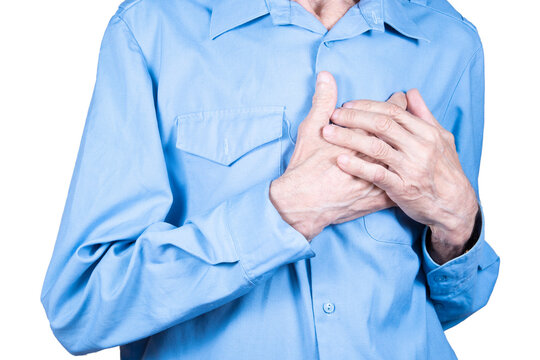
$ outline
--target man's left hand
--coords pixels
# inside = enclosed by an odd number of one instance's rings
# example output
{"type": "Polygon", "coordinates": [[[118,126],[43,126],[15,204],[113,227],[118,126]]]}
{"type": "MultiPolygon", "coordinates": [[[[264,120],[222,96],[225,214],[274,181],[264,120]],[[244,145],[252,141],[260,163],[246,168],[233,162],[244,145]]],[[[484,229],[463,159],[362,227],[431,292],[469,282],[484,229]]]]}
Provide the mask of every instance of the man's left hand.
{"type": "Polygon", "coordinates": [[[341,126],[330,124],[323,129],[323,137],[331,143],[355,150],[383,163],[389,168],[354,156],[342,155],[338,156],[338,164],[343,171],[373,183],[380,188],[410,217],[419,222],[430,226],[432,234],[431,238],[434,260],[443,263],[463,253],[465,244],[471,235],[478,206],[475,191],[462,169],[457,152],[453,134],[441,126],[427,107],[418,90],[412,89],[405,94],[401,92],[393,94],[407,102],[406,110],[392,103],[367,100],[354,100],[344,104],[333,112],[331,119],[333,123],[341,126]]]}

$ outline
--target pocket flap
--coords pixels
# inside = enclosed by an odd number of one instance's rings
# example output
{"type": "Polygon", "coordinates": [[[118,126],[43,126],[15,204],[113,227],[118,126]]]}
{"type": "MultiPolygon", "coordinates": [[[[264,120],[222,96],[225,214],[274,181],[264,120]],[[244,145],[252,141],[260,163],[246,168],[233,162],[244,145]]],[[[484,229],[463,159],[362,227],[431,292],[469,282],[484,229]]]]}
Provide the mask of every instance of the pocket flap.
{"type": "Polygon", "coordinates": [[[247,107],[196,112],[177,115],[176,120],[177,132],[176,147],[184,151],[200,156],[227,166],[249,151],[270,141],[281,138],[284,110],[284,106],[257,106],[255,107],[247,107]]]}

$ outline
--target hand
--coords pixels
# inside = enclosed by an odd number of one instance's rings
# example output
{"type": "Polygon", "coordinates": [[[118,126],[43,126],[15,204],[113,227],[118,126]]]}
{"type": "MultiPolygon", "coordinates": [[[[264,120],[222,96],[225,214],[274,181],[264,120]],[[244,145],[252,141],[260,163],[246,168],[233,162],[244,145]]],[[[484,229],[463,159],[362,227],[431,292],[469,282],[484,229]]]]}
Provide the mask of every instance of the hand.
{"type": "Polygon", "coordinates": [[[426,106],[417,89],[413,89],[407,92],[407,111],[396,105],[368,100],[357,100],[346,103],[332,114],[331,119],[334,123],[345,127],[330,125],[324,126],[323,135],[328,142],[363,153],[384,163],[387,167],[345,154],[338,158],[338,166],[349,174],[371,182],[385,191],[390,198],[411,218],[431,227],[433,247],[437,247],[441,261],[461,252],[473,229],[475,215],[478,208],[475,192],[462,169],[456,149],[453,134],[440,125],[426,106]],[[354,129],[364,129],[367,133],[359,133],[354,129]]]}
{"type": "MultiPolygon", "coordinates": [[[[348,149],[328,143],[322,138],[321,130],[324,125],[329,124],[330,117],[335,108],[337,100],[337,86],[333,77],[330,73],[323,71],[318,74],[318,80],[312,100],[312,107],[309,113],[299,126],[296,145],[288,166],[282,176],[272,181],[270,188],[270,199],[284,220],[305,236],[309,242],[328,225],[348,221],[385,208],[395,205],[381,189],[369,182],[344,172],[336,164],[337,155],[346,154],[352,157],[359,155],[357,151],[348,149]]],[[[374,160],[365,155],[360,155],[368,162],[374,160]]],[[[357,133],[366,133],[359,129],[357,133]]]]}

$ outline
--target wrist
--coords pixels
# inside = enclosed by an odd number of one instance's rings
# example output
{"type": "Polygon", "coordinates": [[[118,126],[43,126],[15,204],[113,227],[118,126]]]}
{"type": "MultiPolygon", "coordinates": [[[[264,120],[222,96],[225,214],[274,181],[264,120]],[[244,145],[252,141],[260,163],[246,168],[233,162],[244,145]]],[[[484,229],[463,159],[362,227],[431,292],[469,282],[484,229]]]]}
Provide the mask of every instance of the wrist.
{"type": "Polygon", "coordinates": [[[287,183],[281,178],[277,178],[271,182],[269,190],[269,196],[270,200],[284,221],[286,222],[303,235],[307,241],[311,242],[312,238],[321,232],[325,226],[321,220],[309,213],[309,210],[299,208],[299,202],[294,194],[287,190],[287,183]]]}
{"type": "Polygon", "coordinates": [[[471,186],[465,196],[459,198],[458,202],[453,211],[447,210],[445,214],[443,214],[436,219],[440,220],[434,224],[430,225],[431,232],[434,240],[443,242],[453,247],[458,248],[464,245],[467,240],[469,239],[473,229],[476,215],[479,209],[478,202],[474,191],[471,186]]]}
{"type": "Polygon", "coordinates": [[[461,221],[455,221],[453,226],[448,226],[434,225],[430,226],[428,233],[428,249],[435,261],[441,264],[463,254],[472,247],[476,241],[477,233],[477,225],[480,214],[480,209],[476,198],[474,204],[466,214],[458,218],[461,221]]]}

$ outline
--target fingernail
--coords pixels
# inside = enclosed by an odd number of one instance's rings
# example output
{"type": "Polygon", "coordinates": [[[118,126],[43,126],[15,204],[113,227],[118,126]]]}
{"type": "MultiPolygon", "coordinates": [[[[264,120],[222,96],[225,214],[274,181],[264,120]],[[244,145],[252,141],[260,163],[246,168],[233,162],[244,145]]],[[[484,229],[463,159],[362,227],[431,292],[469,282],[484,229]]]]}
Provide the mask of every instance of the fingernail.
{"type": "Polygon", "coordinates": [[[349,162],[349,157],[346,155],[339,155],[337,159],[338,162],[345,165],[349,162]]]}
{"type": "Polygon", "coordinates": [[[331,116],[331,118],[335,118],[334,119],[339,117],[341,110],[342,109],[336,108],[333,112],[331,116]]]}
{"type": "Polygon", "coordinates": [[[327,74],[321,71],[321,72],[318,73],[317,78],[317,83],[329,83],[329,79],[327,74]]]}
{"type": "Polygon", "coordinates": [[[326,136],[332,135],[334,132],[334,125],[332,125],[328,124],[323,127],[323,134],[326,136]]]}
{"type": "Polygon", "coordinates": [[[351,108],[353,107],[352,103],[348,102],[345,103],[341,106],[344,108],[351,108]]]}

